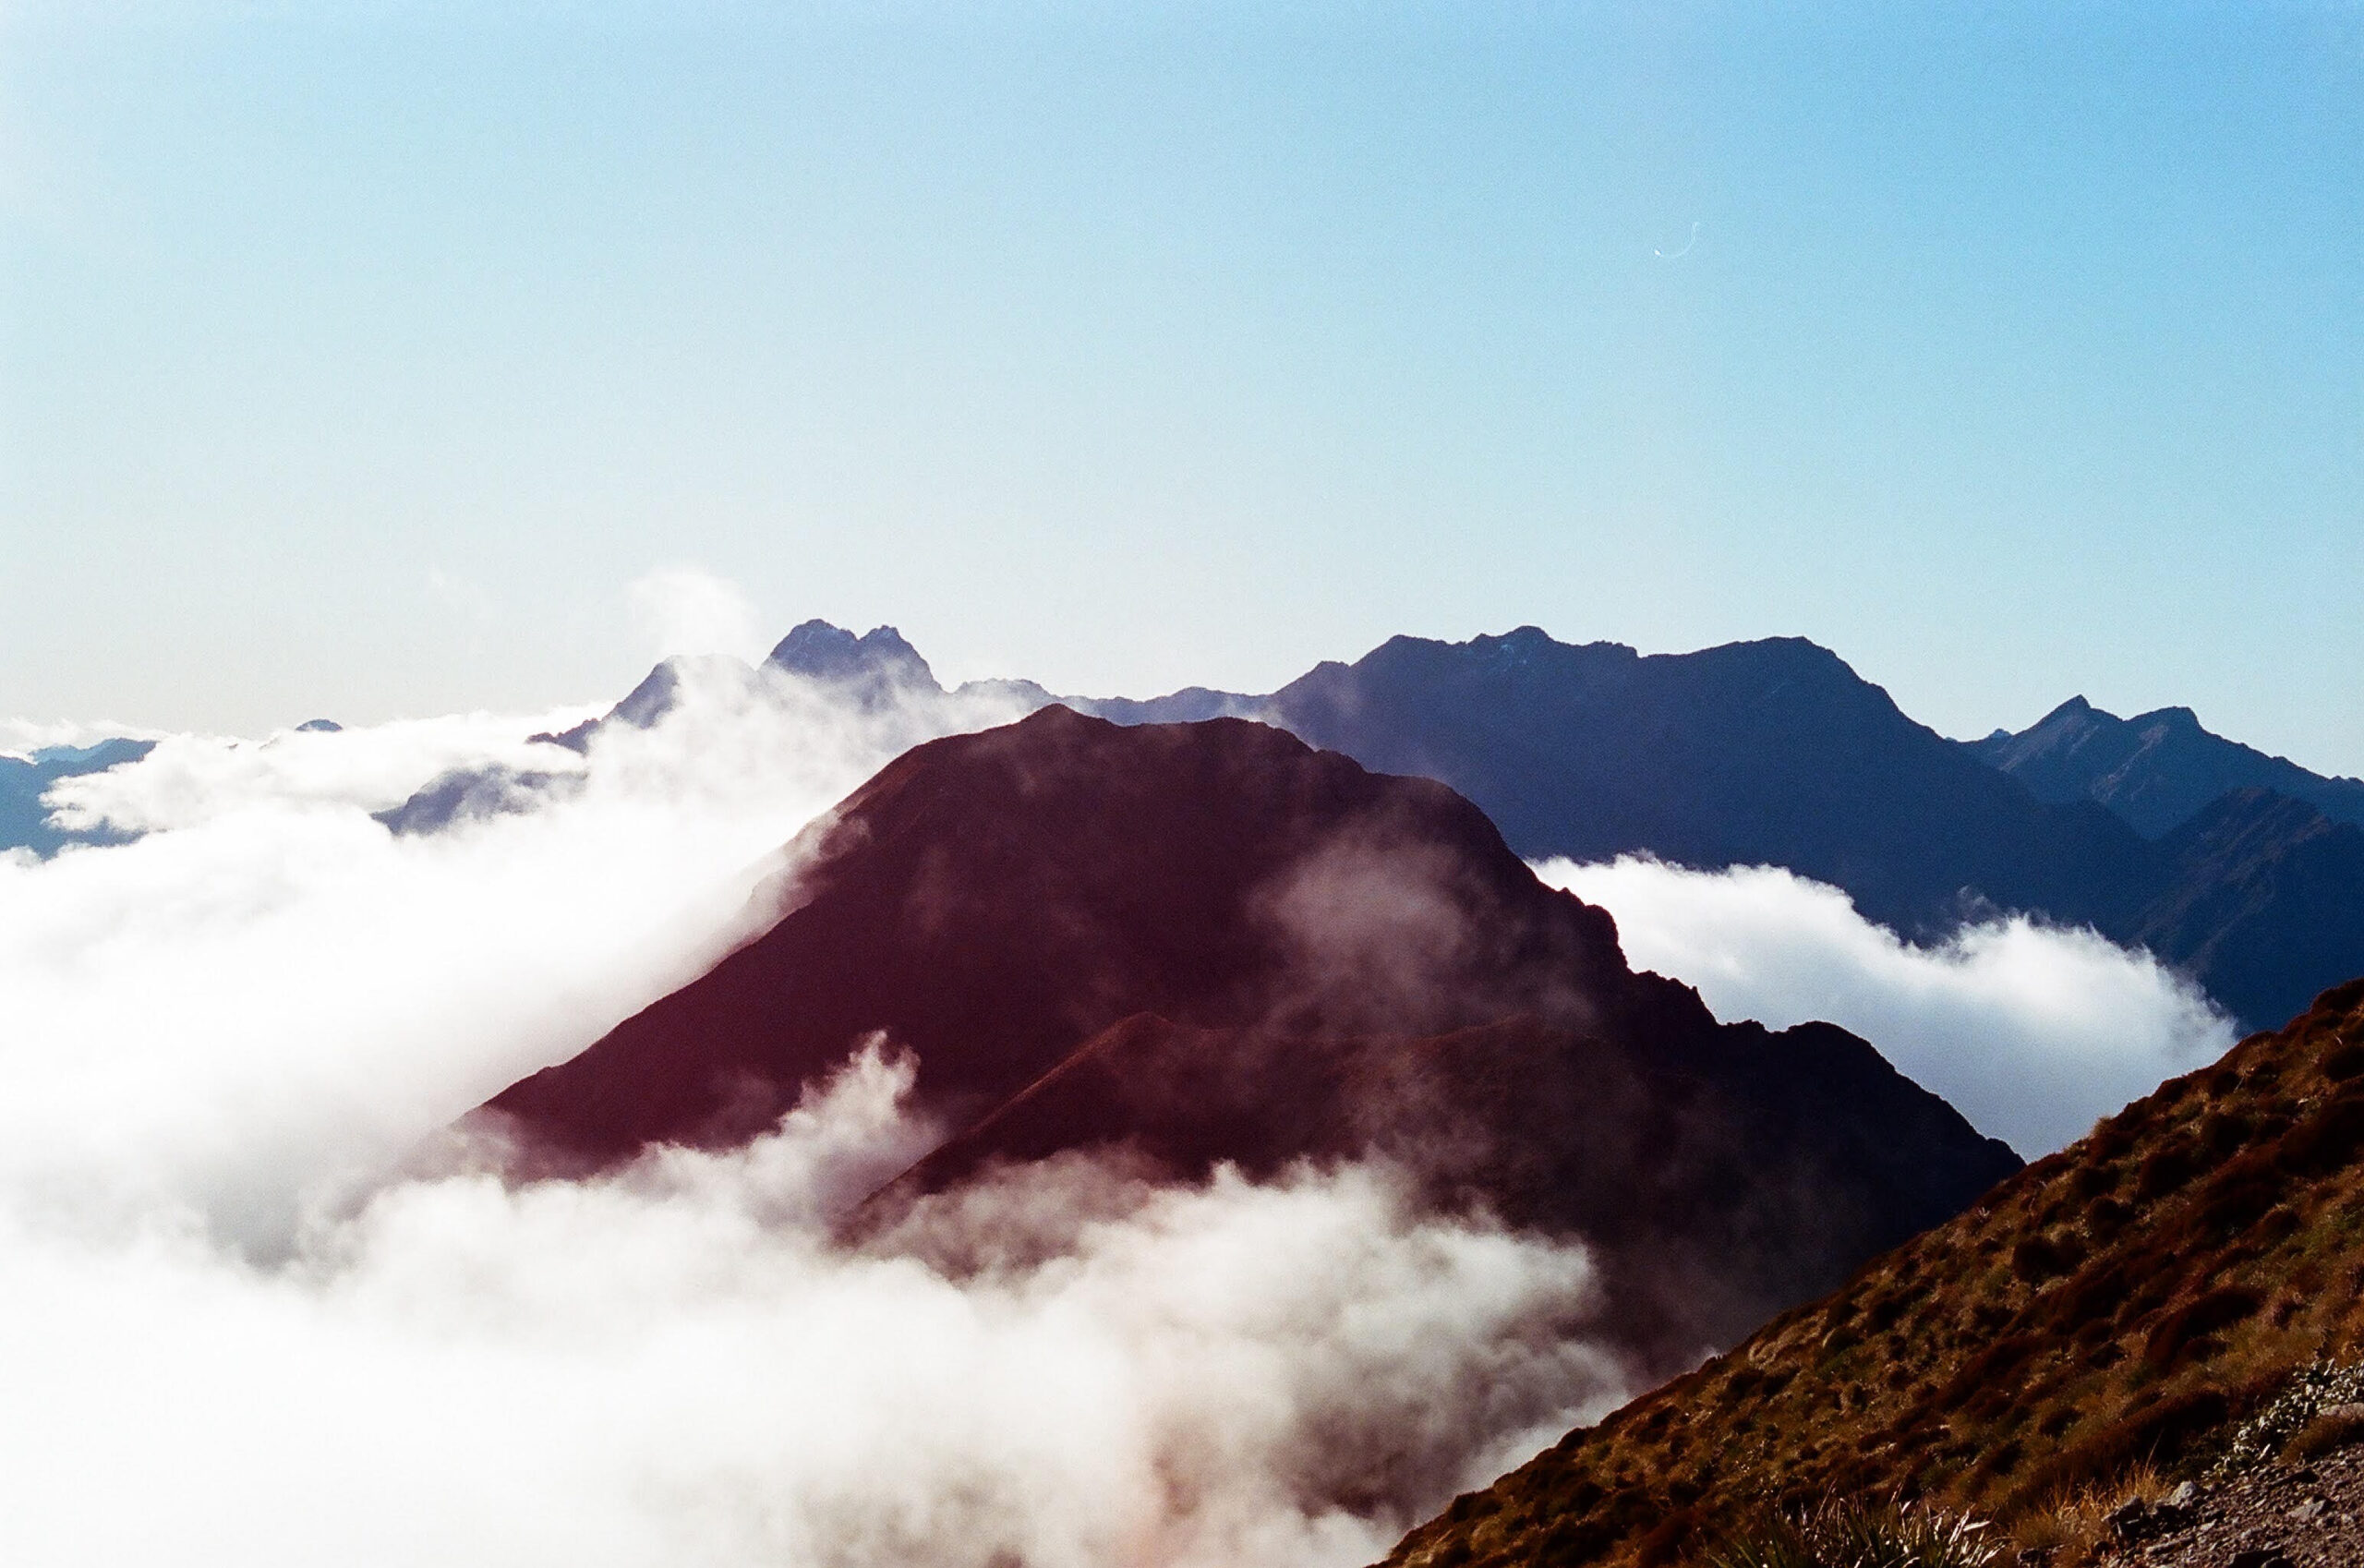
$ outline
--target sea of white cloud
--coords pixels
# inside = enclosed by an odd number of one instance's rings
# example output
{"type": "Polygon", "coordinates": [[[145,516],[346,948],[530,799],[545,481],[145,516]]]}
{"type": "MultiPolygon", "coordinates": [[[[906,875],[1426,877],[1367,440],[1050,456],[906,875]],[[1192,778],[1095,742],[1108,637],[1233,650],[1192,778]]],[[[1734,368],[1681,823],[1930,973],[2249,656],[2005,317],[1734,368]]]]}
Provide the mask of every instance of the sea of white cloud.
{"type": "Polygon", "coordinates": [[[730,1155],[669,1154],[605,1182],[511,1188],[487,1174],[386,1183],[335,1218],[313,1217],[286,1261],[263,1267],[166,1218],[102,1238],[16,1213],[0,1223],[0,1321],[14,1364],[0,1430],[12,1502],[0,1517],[0,1558],[20,1563],[874,1565],[1364,1563],[1418,1514],[1616,1401],[1615,1371],[1566,1333],[1591,1285],[1582,1252],[1413,1216],[1385,1170],[1352,1167],[1271,1183],[1152,1188],[1083,1164],[967,1194],[857,1251],[832,1243],[824,1224],[844,1172],[915,1145],[895,1107],[899,1076],[874,1055],[757,1145],[730,1155]],[[1027,1214],[1065,1216],[1019,1261],[978,1267],[943,1235],[1012,1226],[1027,1214]]]}
{"type": "MultiPolygon", "coordinates": [[[[789,840],[890,756],[937,731],[1015,718],[988,701],[866,710],[796,680],[713,667],[655,729],[610,728],[582,758],[524,739],[594,711],[463,717],[255,739],[167,735],[142,762],[61,784],[49,800],[71,823],[138,833],[129,843],[0,856],[0,1324],[11,1368],[0,1412],[0,1562],[29,1564],[1353,1564],[1371,1561],[1417,1518],[1623,1396],[1617,1369],[1575,1334],[1595,1289],[1584,1250],[1417,1215],[1380,1164],[1162,1189],[1075,1161],[933,1203],[858,1249],[831,1239],[830,1219],[934,1135],[900,1111],[899,1066],[874,1054],[749,1150],[657,1157],[600,1183],[507,1185],[439,1129],[513,1080],[568,1055],[702,969],[794,895],[789,840]],[[495,766],[573,775],[532,809],[400,837],[371,818],[449,768],[495,766]]],[[[46,744],[88,734],[20,725],[15,735],[46,744]]]]}
{"type": "MultiPolygon", "coordinates": [[[[143,761],[55,788],[60,821],[138,835],[127,843],[0,856],[0,1331],[11,1362],[0,1415],[0,1562],[32,1564],[1354,1564],[1374,1560],[1407,1525],[1631,1392],[1582,1331],[1596,1286],[1585,1250],[1417,1213],[1383,1164],[1159,1188],[1091,1161],[1063,1161],[930,1203],[858,1248],[832,1238],[845,1204],[929,1146],[890,1045],[871,1052],[754,1146],[730,1154],[661,1153],[601,1182],[515,1186],[445,1130],[459,1115],[692,977],[794,897],[794,835],[891,756],[933,734],[1019,718],[1007,696],[864,708],[796,679],[700,664],[679,708],[653,729],[609,728],[582,756],[525,740],[598,710],[459,717],[258,738],[165,735],[143,761]],[[497,766],[564,776],[527,808],[404,837],[372,818],[450,768],[497,766]]],[[[2030,1154],[2225,1043],[2225,1027],[2187,986],[2091,935],[2001,922],[1924,951],[1863,923],[1834,891],[1762,869],[1707,876],[1625,860],[1543,874],[1614,911],[1634,960],[1696,983],[1722,1017],[1835,1018],[2030,1154]]],[[[681,576],[643,589],[671,646],[746,643],[741,606],[711,581],[681,576]]],[[[0,732],[14,746],[90,741],[90,728],[18,723],[0,732]]]]}

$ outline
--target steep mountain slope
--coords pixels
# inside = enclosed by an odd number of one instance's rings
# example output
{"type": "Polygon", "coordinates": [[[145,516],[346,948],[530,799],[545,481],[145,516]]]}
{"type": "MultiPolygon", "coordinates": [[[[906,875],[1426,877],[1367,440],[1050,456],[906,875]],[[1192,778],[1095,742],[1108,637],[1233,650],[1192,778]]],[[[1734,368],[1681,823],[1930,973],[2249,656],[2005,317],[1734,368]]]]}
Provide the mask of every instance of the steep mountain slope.
{"type": "Polygon", "coordinates": [[[2364,980],[2337,988],[2281,1032],[2249,1037],[2214,1066],[2167,1083],[2068,1150],[2020,1171],[1955,1220],[1873,1261],[1828,1298],[1782,1314],[1738,1347],[1566,1440],[1405,1538],[1388,1562],[1412,1565],[1654,1563],[1695,1561],[1719,1534],[1754,1511],[1827,1498],[1925,1497],[1996,1517],[2033,1544],[2058,1538],[2057,1512],[2086,1488],[2106,1497],[2140,1465],[2193,1467],[2213,1454],[2300,1369],[2364,1353],[2364,980]]]}
{"type": "Polygon", "coordinates": [[[2319,977],[2364,969],[2364,828],[2332,821],[2311,806],[2261,788],[2228,790],[2159,841],[2174,870],[2169,887],[2117,935],[2142,944],[2204,977],[2220,1003],[2243,1019],[2286,1018],[2304,1007],[2319,977]]]}
{"type": "Polygon", "coordinates": [[[1941,1218],[2018,1163],[1844,1031],[1719,1025],[1687,986],[1627,970],[1606,914],[1538,883],[1472,804],[1429,780],[1381,776],[1268,727],[1234,719],[1128,729],[1053,706],[1006,728],[916,747],[854,793],[814,836],[812,859],[770,930],[576,1057],[512,1086],[490,1104],[556,1169],[610,1164],[657,1140],[726,1146],[756,1134],[875,1031],[916,1057],[918,1105],[956,1137],[900,1190],[937,1187],[989,1163],[1116,1144],[1179,1176],[1227,1159],[1266,1172],[1302,1157],[1392,1156],[1441,1205],[1472,1206],[1605,1247],[1614,1312],[1643,1361],[1664,1369],[1837,1277],[1870,1250],[1941,1218]]]}
{"type": "Polygon", "coordinates": [[[594,738],[607,729],[619,726],[643,730],[651,729],[680,704],[685,684],[703,680],[729,688],[752,685],[756,672],[732,655],[672,656],[657,663],[636,686],[599,718],[585,720],[563,731],[536,733],[527,741],[556,745],[581,754],[587,752],[594,738]]]}
{"type": "Polygon", "coordinates": [[[2020,733],[1999,730],[1981,741],[1962,743],[1973,755],[2026,784],[2038,798],[2054,803],[2091,799],[2115,812],[2147,838],[2159,838],[2191,819],[2205,806],[2232,790],[2265,789],[2312,806],[2333,821],[2364,826],[2364,779],[2321,777],[2288,761],[2207,731],[2189,708],[2169,707],[2124,719],[2094,707],[2077,695],[2020,733]]]}
{"type": "Polygon", "coordinates": [[[1146,1013],[1113,1026],[922,1164],[875,1202],[891,1216],[908,1197],[954,1185],[993,1164],[1041,1160],[1077,1147],[1118,1147],[1166,1176],[1201,1177],[1221,1161],[1268,1176],[1298,1160],[1381,1156],[1410,1175],[1433,1208],[1486,1211],[1522,1229],[1583,1238],[1604,1262],[1611,1332],[1652,1378],[1689,1366],[1705,1346],[1729,1343],[1779,1306],[1810,1295],[1873,1238],[1922,1229],[1981,1173],[2011,1168],[1994,1147],[1966,1139],[1952,1111],[1875,1067],[1863,1043],[1831,1025],[1808,1024],[1774,1035],[1756,1025],[1715,1026],[1682,990],[1668,990],[1622,1020],[1649,1039],[1646,1056],[1597,1032],[1526,1015],[1425,1038],[1188,1029],[1146,1013]]]}

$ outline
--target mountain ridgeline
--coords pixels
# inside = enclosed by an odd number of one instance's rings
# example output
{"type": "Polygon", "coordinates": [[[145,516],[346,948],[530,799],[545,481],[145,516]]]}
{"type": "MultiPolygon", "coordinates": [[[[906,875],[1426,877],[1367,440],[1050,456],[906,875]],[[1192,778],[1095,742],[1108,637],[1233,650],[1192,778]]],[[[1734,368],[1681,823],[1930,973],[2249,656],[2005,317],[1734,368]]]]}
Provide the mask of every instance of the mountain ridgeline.
{"type": "Polygon", "coordinates": [[[2318,776],[2288,761],[2208,732],[2189,708],[2169,707],[2125,719],[2100,710],[2078,695],[2022,732],[1999,731],[1966,745],[1972,754],[2023,782],[2042,800],[2058,802],[2090,799],[2117,813],[2147,838],[2163,838],[2231,790],[2265,790],[2310,806],[2332,821],[2364,827],[2364,780],[2318,776]]]}
{"type": "Polygon", "coordinates": [[[1053,706],[1013,726],[924,743],[887,766],[810,833],[804,863],[769,930],[575,1057],[510,1087],[488,1107],[546,1172],[602,1169],[659,1141],[726,1148],[756,1136],[874,1034],[916,1062],[915,1105],[949,1135],[938,1152],[873,1200],[873,1212],[1007,1163],[1096,1149],[1188,1179],[1224,1161],[1268,1176],[1296,1162],[1378,1156],[1410,1173],[1427,1202],[1592,1244],[1603,1265],[1606,1334],[1656,1376],[1835,1282],[1869,1254],[1952,1213],[2019,1163],[1854,1037],[1826,1024],[1778,1031],[1717,1021],[1686,985],[1628,969],[1608,914],[1539,883],[1473,804],[1431,780],[1380,775],[1270,727],[1234,719],[1125,728],[1053,706]]]}
{"type": "MultiPolygon", "coordinates": [[[[1915,722],[1830,651],[1801,639],[1777,639],[1646,657],[1619,644],[1565,645],[1531,627],[1457,644],[1398,636],[1352,664],[1328,662],[1265,696],[1192,688],[1154,699],[1057,697],[1029,681],[971,681],[950,692],[891,626],[861,635],[811,621],[790,632],[760,669],[710,658],[707,679],[802,681],[862,709],[906,711],[929,735],[1055,703],[1124,724],[1253,718],[1383,771],[1445,782],[1485,811],[1521,856],[1598,860],[1635,852],[1701,869],[1774,864],[1844,889],[1865,915],[1916,939],[1941,936],[1984,914],[2019,911],[2143,947],[2189,975],[2249,1028],[2287,1018],[2324,987],[2364,970],[2364,781],[2323,778],[2207,732],[2182,708],[2120,720],[2074,700],[2023,733],[1958,743],[1915,722]]],[[[520,809],[569,786],[570,775],[478,768],[443,777],[380,818],[399,832],[433,831],[467,817],[520,809]]],[[[667,660],[607,716],[540,740],[581,753],[606,729],[653,726],[679,702],[689,660],[667,660]]]]}

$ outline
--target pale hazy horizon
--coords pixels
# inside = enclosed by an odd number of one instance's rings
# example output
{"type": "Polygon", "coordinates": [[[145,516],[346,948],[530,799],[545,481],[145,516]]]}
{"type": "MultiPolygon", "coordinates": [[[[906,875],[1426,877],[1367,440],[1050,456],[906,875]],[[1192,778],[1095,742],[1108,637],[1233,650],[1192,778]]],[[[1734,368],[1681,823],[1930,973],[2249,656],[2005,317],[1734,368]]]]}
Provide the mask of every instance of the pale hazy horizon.
{"type": "Polygon", "coordinates": [[[633,617],[632,584],[687,565],[739,585],[769,637],[807,618],[899,626],[947,679],[1023,675],[1055,690],[1145,695],[1193,683],[1260,692],[1400,633],[1457,640],[1521,624],[1666,653],[1775,633],[1813,637],[1947,734],[2023,727],[2076,692],[2120,715],[2186,704],[2213,729],[2323,772],[2364,774],[2364,20],[2352,6],[1788,9],[1538,5],[1478,18],[1447,6],[802,6],[184,4],[0,6],[0,716],[219,730],[613,700],[661,650],[633,617]]]}

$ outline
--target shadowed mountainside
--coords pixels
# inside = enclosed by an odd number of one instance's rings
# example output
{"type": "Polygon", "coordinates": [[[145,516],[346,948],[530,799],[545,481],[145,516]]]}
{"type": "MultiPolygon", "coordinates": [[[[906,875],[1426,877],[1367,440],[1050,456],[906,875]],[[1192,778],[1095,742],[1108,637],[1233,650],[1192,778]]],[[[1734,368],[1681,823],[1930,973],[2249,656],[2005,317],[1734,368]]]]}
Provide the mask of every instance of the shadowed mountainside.
{"type": "Polygon", "coordinates": [[[2364,855],[2364,831],[2251,792],[2223,795],[2157,841],[2148,839],[2091,798],[2047,802],[1968,749],[1914,722],[1829,651],[1796,638],[1737,644],[1690,654],[1644,657],[1615,644],[1572,646],[1527,628],[1460,645],[1396,637],[1353,665],[1325,664],[1248,710],[1377,768],[1439,778],[1492,815],[1520,854],[1597,860],[1639,851],[1706,870],[1755,863],[1780,865],[1846,890],[1865,914],[1912,936],[1945,934],[1964,918],[1998,908],[2094,928],[2117,942],[2147,946],[2252,1027],[2290,1016],[2323,987],[2364,970],[2364,881],[2345,869],[2364,855]]]}
{"type": "Polygon", "coordinates": [[[2189,708],[2172,706],[2124,719],[2094,707],[2077,695],[2018,734],[1999,730],[1981,741],[1962,743],[1974,756],[2025,783],[2039,799],[2058,803],[2089,799],[2111,809],[2147,838],[2160,838],[2196,816],[2209,803],[2235,790],[2267,790],[2313,807],[2333,821],[2364,827],[2364,779],[2320,777],[2296,764],[2207,731],[2189,708]]]}
{"type": "Polygon", "coordinates": [[[1618,644],[1562,645],[1533,627],[1459,645],[1395,637],[1353,665],[1323,664],[1270,698],[1272,718],[1312,743],[1344,751],[1372,767],[1439,778],[1480,805],[1521,854],[1592,861],[1639,850],[1697,867],[1776,863],[1847,890],[1867,916],[1909,933],[1948,927],[1967,911],[1965,890],[2003,908],[2045,911],[2062,921],[2117,925],[2139,909],[2149,857],[2138,838],[2093,804],[2048,805],[1907,716],[1832,653],[1803,639],[1777,639],[1646,658],[1618,644]]]}
{"type": "Polygon", "coordinates": [[[723,1147],[756,1135],[875,1031],[916,1058],[916,1102],[953,1140],[880,1201],[887,1204],[1000,1162],[1116,1145],[1179,1177],[1227,1160],[1266,1173],[1297,1159],[1385,1155],[1411,1171],[1435,1201],[1600,1243],[1612,1312],[1645,1366],[1663,1372],[1838,1277],[1867,1253],[1949,1214],[2018,1162],[1842,1030],[1719,1025],[1687,986],[1627,969],[1607,914],[1538,883],[1475,806],[1433,781],[1381,776],[1268,727],[1235,719],[1124,728],[1053,706],[1004,729],[926,743],[888,766],[812,832],[811,858],[771,929],[579,1055],[514,1085],[490,1102],[548,1169],[597,1168],[660,1140],[723,1147]]]}
{"type": "Polygon", "coordinates": [[[1733,1350],[1581,1430],[1407,1537],[1387,1561],[1406,1568],[1693,1562],[1743,1515],[1826,1499],[1928,1498],[1999,1519],[2045,1562],[2080,1561],[2076,1531],[2061,1522],[2082,1496],[2112,1498],[2146,1465],[2186,1474],[2226,1450],[2240,1420],[2258,1411],[2303,1368],[2364,1355],[2364,980],[2337,988],[2280,1032],[2252,1036],[2211,1067],[2168,1082],[2068,1150],[2019,1172],[1959,1217],[1871,1262],[1831,1297],[1780,1315],[1733,1350]]]}

